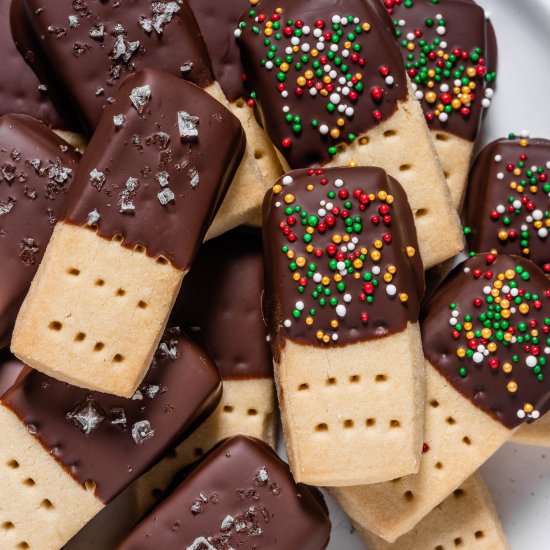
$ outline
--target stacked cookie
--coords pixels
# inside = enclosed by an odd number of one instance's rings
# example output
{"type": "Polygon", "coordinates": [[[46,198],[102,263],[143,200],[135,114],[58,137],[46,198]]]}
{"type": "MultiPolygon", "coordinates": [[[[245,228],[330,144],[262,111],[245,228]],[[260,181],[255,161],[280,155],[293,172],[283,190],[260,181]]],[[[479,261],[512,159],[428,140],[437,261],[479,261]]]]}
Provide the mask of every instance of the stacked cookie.
{"type": "Polygon", "coordinates": [[[550,261],[544,249],[550,226],[550,141],[511,136],[488,145],[469,171],[477,135],[494,93],[497,57],[495,31],[474,0],[265,0],[172,2],[77,0],[69,4],[45,0],[14,0],[1,4],[7,28],[0,46],[23,78],[0,87],[0,281],[0,422],[4,436],[0,452],[4,474],[0,479],[0,548],[51,550],[86,548],[222,550],[238,549],[321,550],[329,546],[330,520],[320,486],[337,499],[369,549],[508,548],[498,517],[478,470],[506,441],[549,445],[550,261]],[[425,269],[456,265],[434,292],[425,297],[425,269]],[[274,453],[278,413],[289,464],[274,453]],[[125,521],[104,520],[114,509],[125,521]],[[460,257],[466,235],[469,258],[460,257]]]}

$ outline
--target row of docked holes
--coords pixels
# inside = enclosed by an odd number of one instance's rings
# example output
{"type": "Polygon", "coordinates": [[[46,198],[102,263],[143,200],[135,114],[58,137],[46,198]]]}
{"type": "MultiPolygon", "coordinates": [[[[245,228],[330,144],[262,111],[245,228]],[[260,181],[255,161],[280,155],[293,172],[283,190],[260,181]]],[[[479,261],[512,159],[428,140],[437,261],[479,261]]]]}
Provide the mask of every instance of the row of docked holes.
{"type": "MultiPolygon", "coordinates": [[[[329,428],[327,423],[321,423],[315,426],[315,432],[328,432],[329,428]]],[[[343,421],[343,428],[348,429],[354,428],[355,424],[352,419],[347,419],[343,421]]],[[[376,425],[376,418],[368,418],[365,422],[365,427],[372,427],[376,425]]],[[[400,421],[393,419],[389,423],[389,427],[392,429],[401,427],[400,421]]]]}
{"type": "MultiPolygon", "coordinates": [[[[448,425],[453,426],[457,423],[456,418],[455,420],[452,416],[448,416],[445,420],[448,425]]],[[[462,442],[468,446],[472,445],[472,441],[470,437],[467,435],[462,438],[462,442]]],[[[429,401],[429,403],[432,408],[437,408],[440,406],[439,402],[435,399],[433,399],[429,401]]]]}
{"type": "MultiPolygon", "coordinates": [[[[225,405],[223,409],[224,413],[233,413],[235,409],[233,406],[229,405],[225,405]]],[[[247,410],[247,415],[250,416],[254,416],[258,415],[258,411],[256,409],[252,408],[247,410]]]]}
{"type": "MultiPolygon", "coordinates": [[[[379,374],[374,377],[375,382],[384,382],[388,381],[388,376],[383,374],[379,374]]],[[[353,384],[361,382],[361,377],[358,375],[353,375],[348,378],[349,383],[353,384]]],[[[325,384],[328,386],[333,386],[337,385],[337,379],[333,377],[325,379],[325,384]]],[[[298,391],[306,391],[310,389],[310,385],[307,383],[303,383],[298,386],[298,391]]]]}
{"type": "MultiPolygon", "coordinates": [[[[170,262],[167,258],[161,255],[156,258],[156,263],[162,265],[166,265],[170,262]]],[[[133,246],[133,251],[139,253],[145,253],[147,249],[143,246],[138,244],[133,246]]],[[[123,235],[119,234],[114,234],[111,240],[118,243],[122,243],[124,239],[123,235]]]]}
{"type": "MultiPolygon", "coordinates": [[[[57,321],[51,321],[48,326],[50,330],[58,332],[62,330],[63,326],[61,322],[57,321]]],[[[94,352],[100,352],[105,348],[105,344],[102,342],[95,342],[93,349],[94,352]]],[[[78,332],[75,336],[74,340],[77,342],[83,342],[86,338],[86,334],[82,332],[78,332]]],[[[124,361],[124,357],[118,353],[113,356],[113,362],[120,363],[124,361]]]]}
{"type": "MultiPolygon", "coordinates": [[[[67,271],[68,274],[72,276],[79,276],[81,272],[76,268],[69,268],[67,271]]],[[[137,308],[143,309],[147,308],[148,304],[145,301],[141,300],[137,303],[137,308]]],[[[126,291],[122,288],[118,288],[115,294],[116,296],[121,297],[125,295],[126,291]]],[[[105,280],[100,278],[95,281],[95,286],[102,287],[105,285],[105,280]]]]}
{"type": "MultiPolygon", "coordinates": [[[[460,537],[456,537],[453,542],[455,548],[459,548],[464,546],[464,543],[462,538],[460,537]]],[[[483,531],[479,530],[474,533],[475,540],[479,540],[481,539],[485,536],[484,535],[483,531]]],[[[442,545],[438,545],[432,550],[448,550],[442,545]]]]}

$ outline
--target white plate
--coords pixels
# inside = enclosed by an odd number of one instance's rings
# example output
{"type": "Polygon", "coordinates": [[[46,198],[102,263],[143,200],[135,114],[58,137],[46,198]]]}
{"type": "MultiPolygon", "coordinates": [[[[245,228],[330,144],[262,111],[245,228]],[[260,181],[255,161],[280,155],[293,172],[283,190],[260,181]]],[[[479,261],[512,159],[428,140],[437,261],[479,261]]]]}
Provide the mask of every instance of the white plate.
{"type": "MultiPolygon", "coordinates": [[[[485,122],[479,144],[483,146],[494,139],[527,130],[532,137],[550,137],[550,0],[477,0],[490,14],[497,34],[499,53],[496,94],[485,122]]],[[[512,550],[550,550],[550,449],[539,448],[508,444],[493,456],[481,469],[494,499],[512,550]]],[[[329,550],[359,550],[365,547],[352,531],[349,520],[333,501],[329,501],[333,529],[329,550]]]]}

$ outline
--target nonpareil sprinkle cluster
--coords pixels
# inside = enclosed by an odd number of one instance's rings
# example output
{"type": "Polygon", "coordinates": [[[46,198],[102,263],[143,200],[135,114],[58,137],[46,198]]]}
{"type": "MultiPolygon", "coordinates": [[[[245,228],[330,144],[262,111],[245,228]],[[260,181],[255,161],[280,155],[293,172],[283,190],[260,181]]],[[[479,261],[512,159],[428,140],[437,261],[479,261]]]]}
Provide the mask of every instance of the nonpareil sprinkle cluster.
{"type": "MultiPolygon", "coordinates": [[[[367,63],[368,53],[364,49],[361,38],[371,32],[371,24],[353,15],[334,15],[329,19],[317,19],[311,22],[284,18],[284,8],[278,8],[270,16],[251,9],[248,16],[252,19],[251,30],[255,35],[264,35],[265,56],[261,61],[262,67],[273,74],[273,85],[284,100],[292,96],[303,99],[298,104],[300,110],[292,110],[289,104],[297,102],[291,101],[283,106],[281,115],[288,128],[288,132],[279,145],[284,149],[291,149],[294,140],[299,139],[306,124],[318,131],[327,141],[329,155],[334,156],[338,153],[338,143],[353,143],[358,136],[345,128],[352,120],[357,109],[369,109],[374,121],[379,122],[384,116],[377,106],[381,104],[388,88],[394,86],[394,78],[389,67],[384,65],[379,68],[377,82],[365,82],[363,69],[367,63]],[[304,118],[305,108],[311,97],[322,103],[313,118],[304,118]],[[371,101],[366,103],[368,97],[371,101]]],[[[247,24],[243,22],[237,32],[239,34],[247,24]]]]}
{"type": "MultiPolygon", "coordinates": [[[[506,375],[506,389],[510,394],[514,394],[520,389],[513,373],[518,369],[529,369],[537,380],[542,382],[549,365],[548,360],[550,353],[550,318],[545,318],[541,324],[532,313],[539,312],[543,307],[543,301],[550,296],[550,290],[546,291],[544,296],[529,292],[524,285],[531,277],[529,271],[518,265],[514,268],[498,273],[491,270],[490,265],[495,259],[495,255],[489,254],[486,259],[489,266],[486,270],[465,268],[463,272],[480,283],[480,292],[470,304],[459,305],[455,303],[450,304],[449,324],[452,337],[456,342],[456,356],[462,360],[458,373],[462,379],[474,374],[476,369],[483,367],[502,372],[506,375]]],[[[519,418],[538,418],[540,414],[531,403],[525,402],[517,412],[519,418]]]]}
{"type": "MultiPolygon", "coordinates": [[[[448,24],[443,13],[435,13],[433,17],[425,18],[422,28],[415,28],[407,23],[406,12],[397,8],[402,6],[407,9],[414,9],[415,3],[411,0],[385,0],[385,5],[390,15],[394,16],[395,32],[402,48],[406,50],[405,60],[408,74],[411,79],[416,97],[422,102],[426,120],[432,123],[436,118],[441,122],[447,122],[451,116],[469,117],[473,103],[479,100],[486,109],[490,106],[494,91],[489,85],[496,79],[496,73],[488,71],[485,54],[481,46],[468,50],[457,47],[451,48],[445,39],[448,24]],[[426,38],[435,32],[436,36],[432,39],[426,38]],[[405,17],[397,19],[398,15],[405,17]]],[[[439,0],[430,0],[433,5],[439,4],[439,0]]]]}
{"type": "MultiPolygon", "coordinates": [[[[278,225],[286,241],[281,250],[288,260],[288,268],[295,282],[296,300],[292,311],[285,312],[288,316],[284,321],[284,326],[288,329],[295,323],[303,323],[315,329],[317,312],[328,309],[333,313],[328,327],[319,327],[316,333],[317,340],[326,344],[338,341],[338,327],[347,320],[353,304],[360,304],[359,308],[353,307],[359,318],[353,320],[361,326],[369,325],[369,306],[376,302],[379,293],[383,293],[398,304],[406,304],[410,296],[398,289],[398,275],[396,266],[384,260],[385,248],[392,243],[391,223],[395,214],[393,206],[394,197],[383,190],[373,193],[365,192],[360,186],[349,190],[342,179],[329,180],[321,169],[310,169],[307,174],[313,178],[304,188],[304,193],[319,192],[319,185],[324,188],[317,206],[310,212],[300,204],[300,200],[286,188],[294,182],[289,174],[273,187],[275,207],[285,211],[278,225]],[[313,304],[310,308],[306,308],[305,302],[313,304]],[[305,249],[305,254],[296,251],[305,249]],[[369,235],[369,242],[364,238],[369,235]]],[[[416,254],[414,247],[407,246],[405,252],[410,258],[416,254]]]]}

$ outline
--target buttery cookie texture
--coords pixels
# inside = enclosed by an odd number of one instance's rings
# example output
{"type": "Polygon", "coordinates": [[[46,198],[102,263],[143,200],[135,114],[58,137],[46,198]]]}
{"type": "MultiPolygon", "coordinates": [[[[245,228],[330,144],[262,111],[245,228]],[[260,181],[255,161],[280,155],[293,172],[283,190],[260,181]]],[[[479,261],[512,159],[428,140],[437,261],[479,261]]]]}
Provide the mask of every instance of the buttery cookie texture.
{"type": "Polygon", "coordinates": [[[389,543],[373,535],[356,524],[359,535],[370,550],[421,550],[451,548],[474,548],[478,550],[509,550],[504,532],[490,494],[486,487],[480,474],[476,473],[450,495],[411,531],[401,537],[394,543],[389,543]]]}
{"type": "Polygon", "coordinates": [[[105,110],[101,121],[82,159],[64,210],[30,290],[19,314],[12,341],[12,351],[28,365],[56,378],[83,387],[130,398],[144,376],[161,336],[184,276],[189,268],[239,163],[244,145],[244,136],[239,122],[228,110],[198,87],[163,72],[147,69],[125,79],[111,104],[105,110]]]}
{"type": "Polygon", "coordinates": [[[79,156],[70,146],[51,131],[44,123],[25,115],[5,115],[0,118],[0,264],[2,268],[0,275],[0,348],[8,346],[17,315],[44,254],[76,172],[79,156]]]}
{"type": "Polygon", "coordinates": [[[421,255],[427,269],[457,254],[462,248],[459,220],[421,110],[415,96],[395,39],[393,26],[380,0],[302,0],[284,3],[268,0],[242,14],[237,32],[248,81],[263,126],[277,149],[285,169],[355,165],[379,166],[403,185],[415,217],[421,255]]]}
{"type": "Polygon", "coordinates": [[[496,76],[497,47],[494,29],[483,8],[471,0],[385,0],[384,4],[394,24],[396,38],[401,50],[407,72],[411,80],[415,96],[419,99],[455,204],[459,208],[463,199],[476,138],[479,132],[484,112],[490,105],[494,92],[496,76]]]}
{"type": "MultiPolygon", "coordinates": [[[[88,136],[97,128],[104,109],[111,103],[123,78],[138,70],[152,68],[192,82],[229,107],[228,102],[215,77],[204,40],[188,2],[158,2],[147,0],[108,2],[101,0],[78,0],[68,3],[55,0],[15,0],[12,4],[12,34],[22,53],[49,89],[52,99],[60,109],[70,107],[88,136]]],[[[260,208],[263,195],[278,175],[276,167],[267,164],[268,173],[262,172],[254,155],[254,147],[262,132],[256,131],[251,137],[241,165],[209,235],[214,236],[247,221],[260,208]]]]}
{"type": "Polygon", "coordinates": [[[0,520],[4,528],[0,532],[0,548],[38,548],[45,550],[57,550],[122,491],[156,462],[194,425],[215,407],[221,395],[221,382],[215,366],[197,346],[179,335],[179,331],[174,328],[166,332],[147,377],[130,400],[77,388],[35,372],[19,380],[0,400],[0,414],[4,443],[0,449],[3,472],[0,482],[0,520]],[[29,510],[34,511],[29,522],[29,510]]]}
{"type": "Polygon", "coordinates": [[[550,408],[550,388],[547,363],[550,352],[550,319],[547,315],[550,292],[550,284],[544,273],[531,262],[516,256],[481,254],[461,263],[424,306],[421,315],[422,342],[426,360],[426,413],[423,456],[418,474],[401,478],[390,483],[340,489],[337,495],[339,502],[354,521],[385,540],[393,542],[412,528],[471,475],[525,423],[534,422],[550,408]]]}
{"type": "Polygon", "coordinates": [[[275,447],[276,417],[272,359],[267,339],[267,333],[262,314],[262,299],[264,288],[264,268],[260,233],[256,230],[239,228],[203,245],[191,270],[184,282],[169,323],[179,325],[209,353],[219,370],[223,381],[223,395],[218,406],[203,424],[160,463],[136,483],[136,506],[141,512],[148,507],[169,484],[177,471],[197,460],[220,441],[228,437],[240,434],[256,437],[275,447]]]}
{"type": "Polygon", "coordinates": [[[167,550],[214,550],[220,548],[279,550],[298,548],[302,550],[324,550],[328,545],[331,527],[323,497],[318,490],[295,482],[287,466],[268,445],[253,438],[239,436],[229,439],[214,449],[182,483],[175,487],[168,497],[137,525],[125,540],[118,546],[118,550],[156,550],[160,548],[167,550]]]}
{"type": "Polygon", "coordinates": [[[331,486],[349,485],[386,480],[417,471],[422,444],[423,362],[418,321],[419,303],[424,290],[422,261],[419,256],[413,217],[402,187],[380,168],[331,168],[293,171],[281,178],[265,200],[263,233],[266,268],[266,312],[275,364],[275,376],[289,461],[295,480],[307,483],[331,486]]]}

